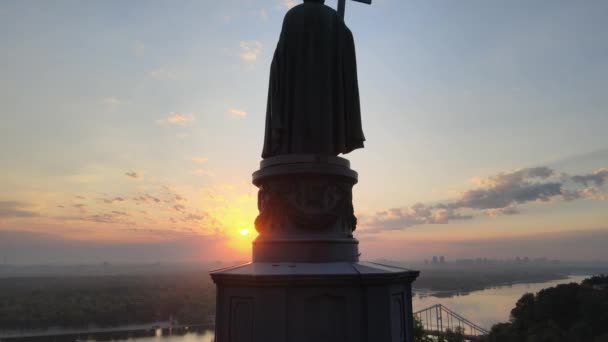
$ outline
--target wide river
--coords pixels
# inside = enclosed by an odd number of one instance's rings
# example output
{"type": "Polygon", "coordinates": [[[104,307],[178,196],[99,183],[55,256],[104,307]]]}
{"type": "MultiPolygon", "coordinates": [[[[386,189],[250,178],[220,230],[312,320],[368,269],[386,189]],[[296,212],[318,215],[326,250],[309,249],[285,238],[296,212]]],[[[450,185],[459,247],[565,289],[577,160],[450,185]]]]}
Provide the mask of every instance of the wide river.
{"type": "MultiPolygon", "coordinates": [[[[579,283],[587,276],[571,276],[566,279],[536,283],[506,285],[449,297],[437,297],[430,295],[425,295],[415,294],[413,302],[414,311],[426,308],[435,304],[441,304],[464,317],[481,326],[488,329],[495,323],[508,321],[511,310],[514,306],[517,300],[525,293],[535,293],[544,288],[552,287],[561,284],[574,282],[579,283]]],[[[213,331],[208,331],[201,334],[189,334],[182,336],[165,336],[138,338],[134,338],[120,341],[141,342],[213,342],[213,331]]]]}
{"type": "Polygon", "coordinates": [[[500,286],[449,297],[439,297],[416,294],[413,300],[413,307],[414,311],[420,310],[436,304],[441,304],[446,307],[480,326],[489,330],[493,324],[508,321],[510,312],[522,295],[526,293],[535,293],[545,288],[553,287],[559,284],[576,283],[580,283],[589,276],[570,276],[566,279],[536,283],[526,283],[500,286]]]}

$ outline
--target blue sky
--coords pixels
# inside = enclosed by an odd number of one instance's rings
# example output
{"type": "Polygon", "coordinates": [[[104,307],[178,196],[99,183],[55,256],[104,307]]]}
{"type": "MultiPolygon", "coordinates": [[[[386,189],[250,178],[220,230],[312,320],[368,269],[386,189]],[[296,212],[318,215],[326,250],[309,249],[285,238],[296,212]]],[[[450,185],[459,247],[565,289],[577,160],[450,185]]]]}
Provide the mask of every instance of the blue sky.
{"type": "MultiPolygon", "coordinates": [[[[5,1],[0,4],[0,104],[0,163],[2,167],[0,202],[0,231],[53,234],[63,239],[128,243],[175,240],[191,234],[225,241],[226,246],[246,254],[253,234],[239,237],[241,229],[253,229],[256,191],[249,178],[258,165],[262,142],[269,66],[285,11],[298,1],[261,0],[215,1],[82,2],[76,1],[5,1]]],[[[355,206],[360,219],[359,236],[368,255],[381,256],[382,247],[406,241],[456,241],[479,238],[498,239],[515,236],[608,230],[605,171],[608,166],[607,109],[608,69],[608,4],[603,1],[420,1],[376,0],[372,6],[348,2],[346,20],[355,35],[366,147],[347,156],[361,176],[355,191],[355,206]],[[496,207],[466,201],[475,189],[508,197],[514,189],[541,188],[549,183],[560,184],[559,191],[500,204],[496,207]],[[514,180],[519,171],[537,167],[551,169],[538,178],[533,172],[514,180]],[[583,184],[572,180],[575,175],[600,178],[603,182],[583,184]],[[431,212],[426,214],[411,208],[419,202],[431,212]],[[436,206],[452,203],[450,211],[436,206]]],[[[396,247],[391,257],[420,256],[402,252],[396,247]]],[[[589,256],[608,258],[604,251],[589,256]]],[[[454,247],[454,256],[466,253],[454,247]]]]}

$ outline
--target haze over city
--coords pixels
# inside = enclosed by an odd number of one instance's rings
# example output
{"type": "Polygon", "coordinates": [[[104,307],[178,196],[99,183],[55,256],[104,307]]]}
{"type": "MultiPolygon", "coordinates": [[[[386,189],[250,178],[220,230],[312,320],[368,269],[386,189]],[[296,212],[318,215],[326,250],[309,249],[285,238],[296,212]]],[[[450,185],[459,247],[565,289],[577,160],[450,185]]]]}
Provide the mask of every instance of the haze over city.
{"type": "MultiPolygon", "coordinates": [[[[140,3],[136,2],[10,1],[0,5],[0,39],[4,46],[0,59],[0,102],[3,106],[0,129],[0,261],[8,264],[249,260],[257,210],[257,190],[251,183],[251,173],[257,169],[262,149],[269,67],[285,11],[298,2],[287,0],[224,0],[213,4],[197,1],[140,3]]],[[[450,259],[474,257],[505,258],[520,257],[608,261],[608,153],[606,99],[608,72],[607,2],[589,0],[584,7],[569,1],[471,1],[466,7],[457,2],[376,0],[373,6],[349,3],[347,21],[356,38],[362,117],[367,140],[365,149],[346,155],[359,175],[359,184],[353,189],[362,257],[419,260],[442,254],[450,259]]]]}

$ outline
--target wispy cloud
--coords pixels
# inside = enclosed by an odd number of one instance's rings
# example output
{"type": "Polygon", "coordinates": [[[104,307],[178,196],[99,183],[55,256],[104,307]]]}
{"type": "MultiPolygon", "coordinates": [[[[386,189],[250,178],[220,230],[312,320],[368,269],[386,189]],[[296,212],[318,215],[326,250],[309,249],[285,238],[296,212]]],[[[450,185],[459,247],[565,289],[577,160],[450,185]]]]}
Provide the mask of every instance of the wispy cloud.
{"type": "Polygon", "coordinates": [[[162,202],[160,198],[148,194],[145,194],[134,197],[133,200],[136,204],[154,204],[152,203],[158,204],[162,202]]]}
{"type": "Polygon", "coordinates": [[[162,124],[166,123],[176,125],[184,125],[195,120],[195,117],[193,113],[170,112],[166,118],[159,120],[157,120],[157,123],[162,124]]]}
{"type": "Polygon", "coordinates": [[[240,109],[234,108],[229,108],[228,111],[231,115],[238,117],[243,117],[247,116],[248,113],[245,111],[240,109]]]}
{"type": "Polygon", "coordinates": [[[78,203],[73,205],[72,206],[72,207],[78,209],[81,213],[85,213],[87,210],[87,205],[82,203],[78,203]]]}
{"type": "Polygon", "coordinates": [[[36,217],[40,215],[38,213],[27,209],[30,205],[26,203],[14,201],[0,201],[0,218],[23,218],[36,217]]]}
{"type": "Polygon", "coordinates": [[[532,201],[537,201],[546,202],[554,197],[562,194],[562,184],[557,181],[542,182],[554,175],[554,171],[546,167],[537,167],[518,170],[511,172],[506,172],[476,180],[481,187],[463,192],[459,200],[450,204],[450,208],[493,209],[505,208],[507,207],[532,201]]]}
{"type": "Polygon", "coordinates": [[[602,186],[608,179],[608,168],[604,168],[589,174],[572,176],[572,179],[574,182],[582,184],[586,187],[591,183],[595,184],[595,186],[602,186]]]}
{"type": "Polygon", "coordinates": [[[127,200],[125,197],[116,197],[112,198],[101,198],[100,200],[104,203],[108,204],[112,204],[118,202],[123,202],[127,200]]]}
{"type": "Polygon", "coordinates": [[[126,172],[125,175],[131,178],[135,179],[139,179],[143,177],[141,174],[134,171],[129,171],[131,172],[126,172]]]}
{"type": "Polygon", "coordinates": [[[255,61],[258,57],[262,50],[263,46],[261,42],[256,40],[245,40],[240,42],[240,47],[241,51],[240,54],[240,58],[245,61],[255,61]]]}

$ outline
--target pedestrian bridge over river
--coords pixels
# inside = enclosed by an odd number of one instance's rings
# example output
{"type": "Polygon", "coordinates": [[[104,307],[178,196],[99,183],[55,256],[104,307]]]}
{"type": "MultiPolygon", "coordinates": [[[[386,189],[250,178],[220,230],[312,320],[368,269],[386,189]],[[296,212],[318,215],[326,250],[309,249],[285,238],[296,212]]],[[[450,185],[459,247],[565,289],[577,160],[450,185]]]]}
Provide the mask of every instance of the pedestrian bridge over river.
{"type": "Polygon", "coordinates": [[[455,312],[440,304],[436,304],[427,308],[414,312],[414,316],[418,318],[421,321],[426,332],[430,335],[438,336],[443,334],[449,330],[454,331],[460,327],[464,333],[466,339],[473,341],[477,340],[479,336],[488,334],[487,330],[468,320],[455,312]]]}

